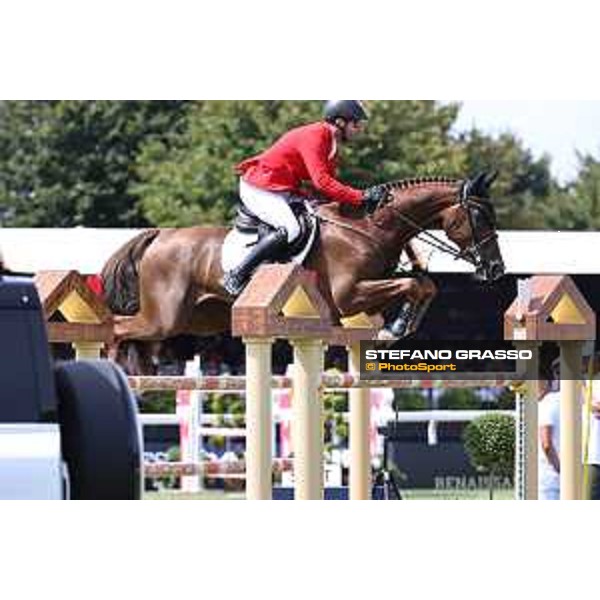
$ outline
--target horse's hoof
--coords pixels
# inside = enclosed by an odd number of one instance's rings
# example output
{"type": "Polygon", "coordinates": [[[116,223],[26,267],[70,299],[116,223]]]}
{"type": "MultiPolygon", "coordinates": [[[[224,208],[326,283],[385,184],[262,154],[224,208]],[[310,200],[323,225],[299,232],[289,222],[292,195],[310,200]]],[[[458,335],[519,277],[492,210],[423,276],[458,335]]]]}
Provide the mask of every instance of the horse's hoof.
{"type": "Polygon", "coordinates": [[[379,341],[397,341],[399,338],[393,334],[390,330],[386,329],[382,329],[378,332],[377,339],[379,341]]]}

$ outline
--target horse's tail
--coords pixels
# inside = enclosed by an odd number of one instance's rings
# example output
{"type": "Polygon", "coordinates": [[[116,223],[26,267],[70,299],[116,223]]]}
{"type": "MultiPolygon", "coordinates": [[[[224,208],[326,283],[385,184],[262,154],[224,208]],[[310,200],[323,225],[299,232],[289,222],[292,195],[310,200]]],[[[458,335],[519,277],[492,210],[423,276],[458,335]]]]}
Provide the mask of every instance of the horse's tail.
{"type": "Polygon", "coordinates": [[[160,229],[152,229],[140,233],[121,248],[111,257],[104,267],[101,274],[105,299],[109,307],[114,314],[125,315],[133,315],[137,313],[140,307],[139,280],[138,265],[146,250],[159,234],[160,229]]]}

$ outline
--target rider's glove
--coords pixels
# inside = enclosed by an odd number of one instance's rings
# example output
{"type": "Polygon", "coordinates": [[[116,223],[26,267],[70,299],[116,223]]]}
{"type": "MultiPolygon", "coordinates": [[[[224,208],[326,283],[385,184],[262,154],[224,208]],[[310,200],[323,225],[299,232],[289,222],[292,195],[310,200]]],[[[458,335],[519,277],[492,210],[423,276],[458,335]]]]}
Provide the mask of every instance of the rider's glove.
{"type": "Polygon", "coordinates": [[[379,205],[386,197],[388,192],[383,186],[374,186],[365,190],[363,197],[363,202],[365,207],[368,214],[372,214],[377,209],[379,205]]]}

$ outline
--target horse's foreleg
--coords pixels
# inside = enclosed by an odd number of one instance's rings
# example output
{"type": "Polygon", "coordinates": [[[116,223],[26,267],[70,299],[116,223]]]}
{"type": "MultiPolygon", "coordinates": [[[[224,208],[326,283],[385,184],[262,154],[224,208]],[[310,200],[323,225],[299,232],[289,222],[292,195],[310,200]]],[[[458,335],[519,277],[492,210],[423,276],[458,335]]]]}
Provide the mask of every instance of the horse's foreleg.
{"type": "Polygon", "coordinates": [[[336,302],[343,316],[350,316],[364,312],[371,315],[381,313],[390,307],[398,303],[400,299],[408,300],[415,305],[431,300],[437,292],[437,288],[431,279],[427,277],[419,278],[404,278],[381,280],[370,280],[358,282],[336,302]]]}
{"type": "Polygon", "coordinates": [[[156,371],[156,356],[159,348],[154,342],[162,339],[158,330],[145,320],[141,313],[134,316],[114,316],[114,341],[108,348],[108,357],[122,367],[128,375],[153,375],[156,371]]]}
{"type": "Polygon", "coordinates": [[[224,301],[216,297],[207,296],[199,300],[194,309],[187,329],[191,333],[200,336],[214,335],[230,331],[231,327],[231,305],[224,301]]]}
{"type": "Polygon", "coordinates": [[[118,362],[118,349],[119,347],[117,343],[113,342],[111,343],[106,345],[105,350],[106,348],[106,355],[108,359],[114,361],[114,362],[118,362]]]}

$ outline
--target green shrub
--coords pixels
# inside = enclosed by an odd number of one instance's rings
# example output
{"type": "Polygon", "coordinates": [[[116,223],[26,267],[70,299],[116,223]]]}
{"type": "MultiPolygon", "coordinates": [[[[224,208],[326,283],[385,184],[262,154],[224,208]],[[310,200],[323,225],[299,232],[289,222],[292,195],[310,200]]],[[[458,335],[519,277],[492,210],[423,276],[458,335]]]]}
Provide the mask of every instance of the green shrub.
{"type": "Polygon", "coordinates": [[[325,446],[325,451],[330,453],[335,445],[347,443],[348,435],[348,428],[342,415],[349,410],[348,401],[348,394],[344,392],[325,392],[323,396],[324,413],[323,417],[329,428],[329,434],[325,446]],[[333,444],[335,439],[338,444],[333,444]]]}
{"type": "MultiPolygon", "coordinates": [[[[171,489],[178,487],[179,477],[172,475],[166,475],[158,479],[158,481],[164,488],[171,489]]],[[[169,446],[166,453],[168,462],[177,462],[181,461],[181,451],[179,445],[169,446]]]]}
{"type": "Polygon", "coordinates": [[[494,483],[494,478],[500,476],[511,476],[514,472],[515,448],[515,421],[512,415],[501,414],[492,412],[477,418],[469,423],[463,434],[464,446],[472,464],[475,468],[488,474],[490,483],[490,499],[493,499],[494,483]]]}
{"type": "Polygon", "coordinates": [[[323,404],[325,412],[338,413],[348,412],[348,394],[343,392],[327,392],[323,394],[323,404]]]}
{"type": "Polygon", "coordinates": [[[181,460],[181,452],[180,447],[179,445],[176,445],[169,447],[167,451],[167,461],[170,462],[177,462],[181,460]]]}
{"type": "Polygon", "coordinates": [[[144,413],[159,414],[169,414],[175,412],[175,394],[170,391],[146,391],[141,395],[140,412],[144,413]]]}

